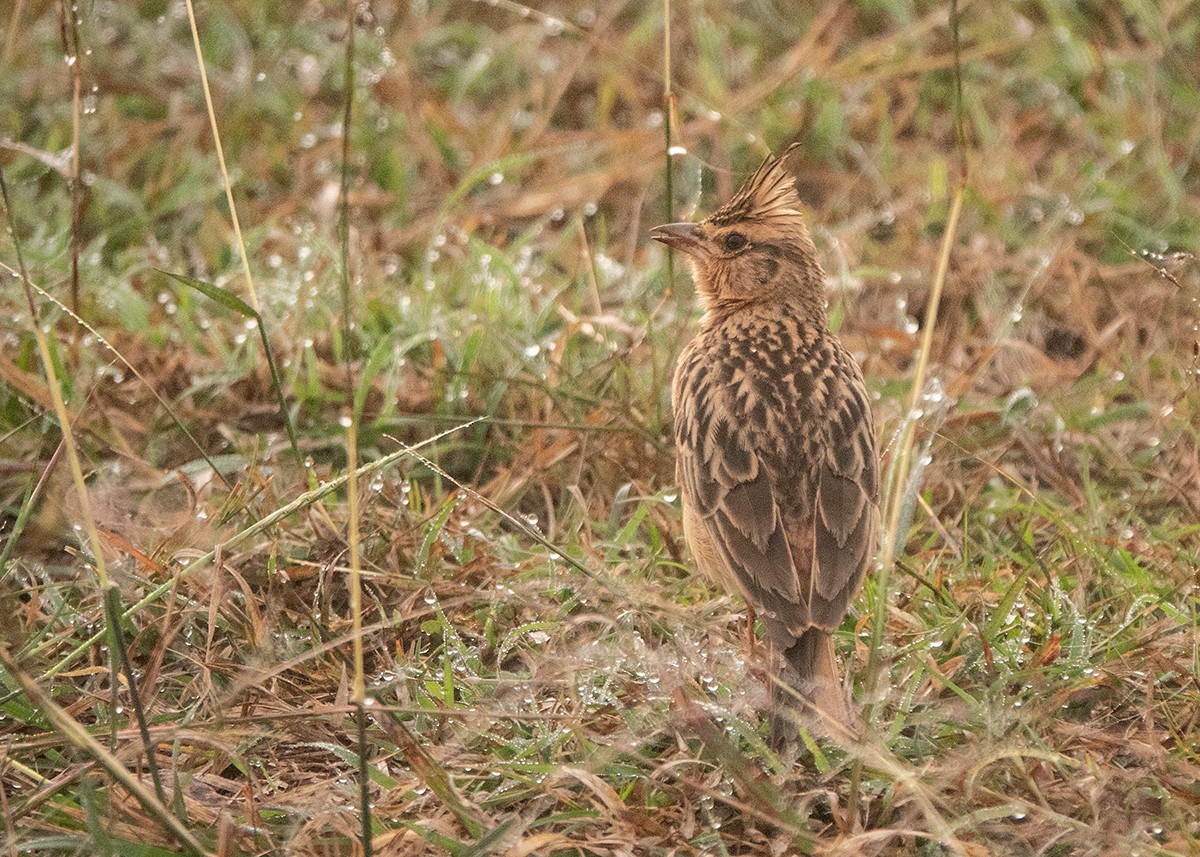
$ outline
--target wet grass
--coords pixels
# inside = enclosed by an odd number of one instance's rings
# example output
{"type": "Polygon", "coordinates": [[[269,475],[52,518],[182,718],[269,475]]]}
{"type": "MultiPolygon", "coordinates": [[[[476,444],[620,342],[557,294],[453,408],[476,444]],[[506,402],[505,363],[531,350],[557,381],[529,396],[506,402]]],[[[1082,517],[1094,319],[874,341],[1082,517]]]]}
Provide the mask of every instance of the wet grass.
{"type": "Polygon", "coordinates": [[[894,2],[837,4],[798,13],[783,5],[671,6],[672,112],[663,105],[663,6],[446,2],[358,10],[350,133],[348,271],[339,252],[347,9],[330,4],[212,3],[197,8],[201,44],[264,330],[278,365],[282,413],[258,329],[244,310],[160,272],[216,284],[251,305],[198,76],[184,4],[95,2],[63,34],[56,5],[21,4],[0,13],[0,165],[10,194],[0,246],[0,428],[0,638],[0,842],[9,854],[171,854],[192,846],[214,854],[354,854],[362,825],[352,640],[363,643],[369,723],[365,739],[375,854],[1186,854],[1200,849],[1197,572],[1200,568],[1199,354],[1200,116],[1196,10],[1185,4],[965,5],[960,30],[968,182],[931,341],[930,379],[909,411],[914,362],[956,182],[953,51],[945,6],[894,2]],[[766,153],[792,140],[840,334],[863,362],[888,463],[906,424],[915,432],[896,567],[867,584],[837,641],[870,724],[855,745],[815,740],[780,758],[764,744],[765,665],[744,644],[744,606],[690,574],[673,479],[668,380],[697,315],[686,273],[646,240],[648,226],[712,209],[766,153]],[[92,545],[34,332],[40,328],[62,392],[100,546],[92,545]],[[351,537],[345,422],[358,432],[357,536],[351,537]],[[362,567],[361,633],[354,634],[350,566],[362,567]],[[664,122],[677,153],[667,198],[664,122]],[[115,587],[107,620],[97,553],[115,587]],[[147,747],[162,775],[165,801],[154,797],[147,747]],[[39,324],[21,293],[19,245],[39,324]],[[113,666],[118,633],[133,669],[113,666]]]}

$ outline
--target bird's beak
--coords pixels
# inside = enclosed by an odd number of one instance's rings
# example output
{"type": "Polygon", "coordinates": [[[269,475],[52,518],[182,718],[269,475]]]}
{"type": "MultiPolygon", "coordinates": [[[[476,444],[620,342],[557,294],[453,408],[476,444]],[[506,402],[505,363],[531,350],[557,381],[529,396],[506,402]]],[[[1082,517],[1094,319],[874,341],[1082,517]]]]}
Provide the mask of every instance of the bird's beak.
{"type": "Polygon", "coordinates": [[[682,222],[657,226],[649,231],[652,238],[673,248],[693,256],[700,256],[704,254],[705,249],[702,239],[702,234],[697,224],[682,222]]]}

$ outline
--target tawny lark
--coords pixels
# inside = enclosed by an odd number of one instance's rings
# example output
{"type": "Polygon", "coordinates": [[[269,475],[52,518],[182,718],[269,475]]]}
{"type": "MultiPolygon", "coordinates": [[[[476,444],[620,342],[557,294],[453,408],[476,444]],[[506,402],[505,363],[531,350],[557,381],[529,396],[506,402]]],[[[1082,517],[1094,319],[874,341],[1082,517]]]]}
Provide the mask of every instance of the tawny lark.
{"type": "MultiPolygon", "coordinates": [[[[878,461],[870,407],[859,366],[828,328],[823,276],[792,179],[779,159],[769,158],[731,200],[700,223],[675,223],[654,228],[652,237],[687,254],[706,313],[699,332],[680,355],[673,382],[677,475],[681,490],[685,536],[698,568],[730,592],[740,593],[761,619],[769,646],[782,655],[782,681],[801,708],[812,706],[823,717],[845,725],[849,720],[831,636],[841,622],[873,556],[878,525],[878,461]]],[[[791,731],[778,715],[771,723],[777,738],[791,731]]]]}

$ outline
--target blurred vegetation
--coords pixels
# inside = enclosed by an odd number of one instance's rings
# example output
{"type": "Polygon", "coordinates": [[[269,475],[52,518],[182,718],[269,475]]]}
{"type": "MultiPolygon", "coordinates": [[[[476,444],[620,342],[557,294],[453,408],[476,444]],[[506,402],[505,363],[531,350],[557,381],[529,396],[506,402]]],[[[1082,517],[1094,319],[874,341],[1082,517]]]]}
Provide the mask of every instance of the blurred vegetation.
{"type": "Polygon", "coordinates": [[[357,417],[360,462],[401,453],[361,479],[367,670],[375,721],[368,735],[376,854],[1186,854],[1200,849],[1197,574],[1200,570],[1200,9],[1186,1],[962,3],[957,80],[947,3],[901,1],[670,3],[670,107],[664,96],[664,4],[434,0],[354,5],[353,93],[346,92],[347,7],[329,2],[208,2],[197,7],[198,32],[255,289],[244,279],[183,2],[17,0],[0,9],[0,163],[9,195],[0,255],[0,583],[0,640],[16,660],[0,674],[0,840],[11,853],[177,854],[179,842],[77,745],[20,682],[32,681],[133,772],[146,770],[127,687],[110,672],[101,592],[33,331],[42,325],[65,395],[105,556],[128,615],[121,621],[172,810],[214,854],[354,854],[357,754],[349,689],[348,512],[344,488],[305,498],[346,468],[345,414],[357,417]],[[881,446],[915,418],[919,453],[903,553],[884,593],[869,583],[838,642],[872,718],[859,745],[814,741],[783,759],[764,746],[765,667],[744,644],[744,606],[691,576],[681,537],[670,440],[669,374],[698,314],[685,269],[645,238],[649,226],[711,211],[766,154],[796,140],[794,164],[829,280],[831,313],[876,394],[881,446]],[[962,157],[968,194],[934,331],[933,375],[919,414],[905,414],[915,350],[962,157]],[[160,271],[208,281],[260,308],[303,461],[293,455],[254,321],[160,271]],[[351,94],[349,268],[338,255],[344,115],[351,94]],[[881,675],[865,671],[870,611],[886,604],[881,675]],[[966,150],[955,148],[954,90],[961,82],[966,150]],[[36,323],[23,294],[18,245],[36,298],[36,323]]]}

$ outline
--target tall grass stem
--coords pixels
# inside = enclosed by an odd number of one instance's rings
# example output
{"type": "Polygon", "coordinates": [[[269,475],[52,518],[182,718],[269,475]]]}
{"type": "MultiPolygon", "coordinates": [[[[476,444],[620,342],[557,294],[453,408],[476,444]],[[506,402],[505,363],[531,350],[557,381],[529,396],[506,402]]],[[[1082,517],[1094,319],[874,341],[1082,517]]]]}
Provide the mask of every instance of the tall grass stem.
{"type": "Polygon", "coordinates": [[[186,0],[186,6],[197,62],[205,102],[229,209],[232,226],[234,231],[247,288],[253,308],[261,314],[261,308],[250,267],[225,158],[208,79],[194,8],[193,0],[186,0]]]}

